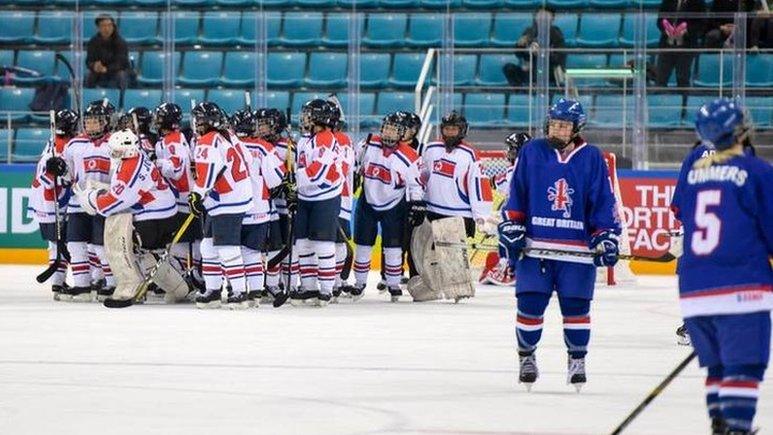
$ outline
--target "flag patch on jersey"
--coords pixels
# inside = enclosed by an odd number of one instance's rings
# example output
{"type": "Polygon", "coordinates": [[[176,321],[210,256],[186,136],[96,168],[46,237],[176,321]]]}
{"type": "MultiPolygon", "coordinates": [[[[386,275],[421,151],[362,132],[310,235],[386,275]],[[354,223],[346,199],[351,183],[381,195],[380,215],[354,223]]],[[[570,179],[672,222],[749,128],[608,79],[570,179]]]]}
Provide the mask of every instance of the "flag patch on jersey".
{"type": "Polygon", "coordinates": [[[378,180],[390,186],[392,182],[391,171],[385,167],[381,165],[370,163],[365,171],[365,176],[366,178],[378,180]]]}
{"type": "Polygon", "coordinates": [[[434,162],[433,167],[433,173],[447,177],[452,178],[454,177],[456,163],[445,159],[441,159],[434,162]]]}
{"type": "Polygon", "coordinates": [[[565,179],[561,178],[555,182],[553,186],[547,189],[548,194],[547,199],[552,202],[551,206],[551,210],[556,211],[563,211],[563,218],[571,218],[571,209],[573,202],[571,196],[574,192],[565,179]]]}
{"type": "Polygon", "coordinates": [[[91,156],[84,159],[84,168],[86,173],[97,173],[108,174],[110,170],[110,159],[105,157],[99,156],[91,156]]]}

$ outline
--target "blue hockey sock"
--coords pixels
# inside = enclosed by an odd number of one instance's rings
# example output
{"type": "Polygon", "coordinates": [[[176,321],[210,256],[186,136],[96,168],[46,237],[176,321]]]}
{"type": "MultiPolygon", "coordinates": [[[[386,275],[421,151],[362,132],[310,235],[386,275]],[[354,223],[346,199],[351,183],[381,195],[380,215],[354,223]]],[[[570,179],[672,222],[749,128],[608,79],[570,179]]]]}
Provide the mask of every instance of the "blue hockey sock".
{"type": "Polygon", "coordinates": [[[741,365],[737,366],[725,366],[723,376],[719,391],[719,400],[721,413],[729,429],[735,429],[748,431],[752,430],[752,424],[756,411],[756,407],[759,393],[758,386],[763,378],[765,367],[761,365],[741,365]]]}
{"type": "Polygon", "coordinates": [[[530,354],[536,350],[537,345],[541,337],[543,324],[543,316],[551,295],[541,293],[522,293],[517,296],[517,304],[516,335],[519,354],[530,354]]]}
{"type": "Polygon", "coordinates": [[[573,298],[565,298],[559,297],[559,302],[563,318],[564,339],[569,355],[573,358],[584,358],[587,353],[587,349],[590,337],[590,316],[589,314],[591,301],[589,299],[573,298]]]}
{"type": "Polygon", "coordinates": [[[717,418],[721,417],[719,398],[719,392],[722,379],[723,370],[722,366],[714,366],[712,367],[708,367],[708,374],[705,382],[706,392],[706,401],[708,413],[710,418],[717,418]]]}

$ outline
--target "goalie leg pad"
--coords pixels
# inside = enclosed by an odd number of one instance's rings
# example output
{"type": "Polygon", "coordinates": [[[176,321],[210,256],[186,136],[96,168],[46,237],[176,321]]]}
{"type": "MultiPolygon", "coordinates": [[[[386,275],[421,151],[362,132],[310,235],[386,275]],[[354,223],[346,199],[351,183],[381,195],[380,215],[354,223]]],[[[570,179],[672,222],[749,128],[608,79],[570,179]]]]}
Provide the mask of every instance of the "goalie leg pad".
{"type": "Polygon", "coordinates": [[[412,297],[414,302],[422,302],[440,299],[442,296],[440,292],[435,291],[428,286],[421,276],[417,275],[410,278],[407,284],[408,291],[412,297]]]}
{"type": "MultiPolygon", "coordinates": [[[[474,297],[475,293],[475,288],[472,282],[469,261],[466,248],[460,248],[451,246],[445,247],[440,247],[436,245],[434,249],[434,256],[428,256],[424,261],[425,275],[431,276],[430,282],[432,288],[438,291],[442,291],[445,298],[457,301],[464,298],[474,297]]],[[[455,244],[466,244],[466,233],[464,220],[460,217],[438,219],[431,222],[433,241],[455,244]]]]}
{"type": "Polygon", "coordinates": [[[120,300],[128,300],[133,298],[143,278],[138,266],[134,252],[134,244],[132,215],[128,213],[121,213],[108,217],[105,222],[105,253],[116,283],[116,288],[111,299],[120,300]]]}

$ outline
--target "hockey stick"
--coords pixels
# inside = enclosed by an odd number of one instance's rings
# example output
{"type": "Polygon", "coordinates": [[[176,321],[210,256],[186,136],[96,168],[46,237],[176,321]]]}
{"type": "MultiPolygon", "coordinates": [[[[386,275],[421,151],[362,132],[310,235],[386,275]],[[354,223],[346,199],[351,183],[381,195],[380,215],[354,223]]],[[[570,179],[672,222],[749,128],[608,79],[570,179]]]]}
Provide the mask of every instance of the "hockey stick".
{"type": "Polygon", "coordinates": [[[693,351],[653,390],[648,395],[626,418],[626,419],[611,432],[611,435],[617,435],[623,432],[624,429],[668,386],[696,356],[696,353],[693,351]]]}
{"type": "MultiPolygon", "coordinates": [[[[62,258],[66,249],[65,241],[62,239],[59,207],[58,200],[58,184],[57,182],[58,176],[54,175],[53,178],[54,193],[53,191],[54,201],[55,225],[55,232],[57,251],[54,262],[45,270],[36,277],[36,282],[41,283],[46,282],[59,268],[62,262],[62,258]]],[[[49,110],[49,117],[50,136],[51,146],[51,157],[56,158],[55,114],[55,110],[49,110]]]]}
{"type": "Polygon", "coordinates": [[[57,53],[55,56],[55,60],[62,62],[65,66],[70,76],[71,80],[71,86],[73,90],[73,96],[75,100],[75,104],[76,112],[79,116],[79,120],[82,120],[81,114],[80,101],[81,100],[80,95],[78,91],[76,76],[74,70],[72,66],[65,56],[61,53],[57,53]]]}
{"type": "MultiPolygon", "coordinates": [[[[598,254],[591,252],[583,252],[563,250],[536,248],[525,248],[522,252],[540,255],[562,255],[586,258],[593,258],[598,254]]],[[[663,263],[667,263],[677,259],[672,254],[668,252],[658,257],[653,257],[633,255],[623,254],[618,255],[618,260],[628,260],[663,263]]],[[[496,251],[500,248],[496,245],[472,244],[463,243],[445,242],[440,241],[435,243],[436,246],[447,247],[468,248],[489,251],[496,251]]]]}
{"type": "MultiPolygon", "coordinates": [[[[295,241],[294,236],[294,227],[295,211],[288,211],[288,239],[287,243],[278,254],[268,262],[267,268],[274,268],[286,258],[288,259],[288,276],[286,285],[282,292],[274,296],[273,307],[278,308],[282,306],[288,300],[290,295],[293,271],[293,249],[295,241]]],[[[287,172],[287,183],[290,187],[295,185],[295,172],[294,160],[295,144],[292,138],[291,121],[291,112],[290,107],[286,107],[286,118],[287,120],[286,131],[288,135],[288,144],[285,156],[285,161],[287,172]]]]}
{"type": "Polygon", "coordinates": [[[353,242],[347,237],[345,232],[339,222],[338,231],[339,235],[344,239],[347,253],[341,274],[342,281],[346,281],[350,276],[353,260],[354,255],[353,242]]]}

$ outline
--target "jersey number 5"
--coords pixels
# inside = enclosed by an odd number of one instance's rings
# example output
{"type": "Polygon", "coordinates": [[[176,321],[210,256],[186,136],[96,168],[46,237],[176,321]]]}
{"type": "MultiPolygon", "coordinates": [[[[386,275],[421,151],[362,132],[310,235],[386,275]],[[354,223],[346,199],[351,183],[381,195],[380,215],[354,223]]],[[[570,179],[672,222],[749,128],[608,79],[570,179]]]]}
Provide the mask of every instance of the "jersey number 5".
{"type": "Polygon", "coordinates": [[[721,225],[721,221],[715,213],[708,211],[708,207],[720,205],[721,199],[721,190],[703,190],[698,193],[696,201],[695,224],[697,228],[692,235],[691,248],[694,254],[699,255],[707,255],[714,251],[719,244],[721,225]]]}

